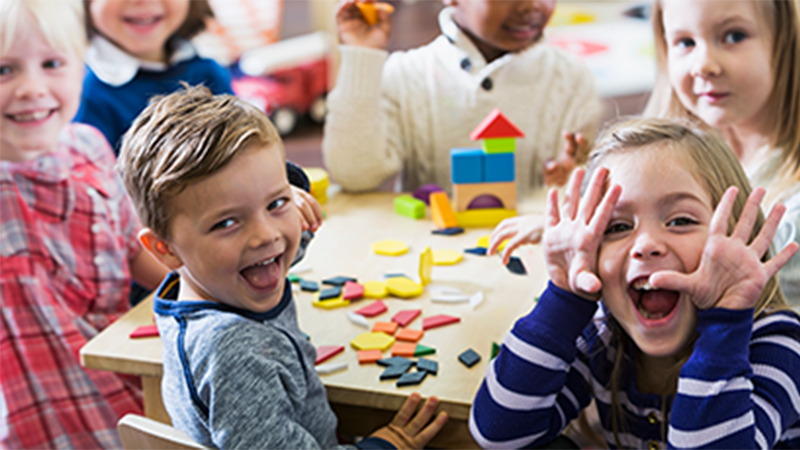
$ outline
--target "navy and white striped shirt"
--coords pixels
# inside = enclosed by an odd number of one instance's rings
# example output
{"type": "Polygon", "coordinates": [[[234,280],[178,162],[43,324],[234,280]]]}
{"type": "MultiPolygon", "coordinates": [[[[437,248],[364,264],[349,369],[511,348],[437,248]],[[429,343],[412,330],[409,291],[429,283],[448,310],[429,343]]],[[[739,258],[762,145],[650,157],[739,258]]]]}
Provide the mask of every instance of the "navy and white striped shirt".
{"type": "MultiPolygon", "coordinates": [[[[795,313],[781,311],[753,319],[753,309],[738,311],[716,308],[698,312],[697,336],[692,355],[680,370],[677,395],[666,397],[637,391],[635,367],[630,357],[623,366],[618,397],[625,414],[624,427],[618,435],[621,445],[627,448],[693,448],[800,448],[800,320],[795,313]]],[[[607,325],[605,311],[595,302],[585,300],[555,286],[551,283],[532,312],[519,320],[505,339],[499,355],[489,366],[472,408],[469,426],[475,441],[484,447],[525,447],[541,445],[555,439],[572,419],[595,398],[607,443],[612,449],[617,446],[612,427],[610,377],[617,349],[610,345],[611,332],[607,325]]]]}

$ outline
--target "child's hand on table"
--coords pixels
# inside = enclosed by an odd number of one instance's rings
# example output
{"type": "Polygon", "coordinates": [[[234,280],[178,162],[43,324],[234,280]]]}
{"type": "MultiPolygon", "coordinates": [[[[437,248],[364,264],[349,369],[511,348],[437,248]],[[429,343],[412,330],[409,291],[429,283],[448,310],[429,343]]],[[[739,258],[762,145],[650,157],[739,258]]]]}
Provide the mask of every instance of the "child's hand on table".
{"type": "Polygon", "coordinates": [[[544,163],[543,172],[545,185],[560,187],[566,184],[572,171],[577,167],[579,161],[586,152],[587,148],[587,142],[583,134],[564,131],[563,134],[565,141],[564,149],[558,159],[554,160],[549,160],[544,163]]]}
{"type": "Polygon", "coordinates": [[[687,295],[700,310],[715,307],[737,310],[753,308],[766,284],[792,257],[798,251],[798,244],[793,242],[788,245],[779,253],[764,263],[760,260],[768,250],[785,209],[781,203],[773,207],[758,235],[748,244],[765,192],[763,188],[754,188],[732,233],[728,236],[728,223],[738,191],[737,187],[730,187],[722,197],[712,217],[709,229],[709,237],[704,248],[699,265],[694,272],[687,274],[674,271],[663,271],[652,273],[649,281],[656,288],[678,291],[687,295]]]}
{"type": "Polygon", "coordinates": [[[398,449],[417,449],[422,448],[438,433],[448,420],[447,413],[441,412],[428,424],[438,404],[438,399],[432,395],[425,403],[419,412],[415,412],[421,400],[420,394],[414,392],[409,397],[395,416],[390,424],[375,431],[371,436],[383,439],[391,443],[398,449]]]}
{"type": "Polygon", "coordinates": [[[487,250],[487,255],[493,255],[504,240],[509,239],[502,252],[503,265],[507,265],[511,255],[514,250],[524,244],[538,244],[541,240],[545,222],[543,214],[530,214],[503,220],[492,232],[489,242],[489,246],[487,250]]]}
{"type": "Polygon", "coordinates": [[[302,231],[308,230],[312,232],[316,232],[322,222],[322,210],[320,205],[316,199],[310,194],[302,189],[292,186],[293,200],[300,212],[302,223],[302,231]]]}
{"type": "Polygon", "coordinates": [[[548,273],[553,283],[560,288],[574,293],[586,299],[599,300],[602,284],[597,274],[597,260],[599,247],[615,205],[621,195],[621,187],[617,185],[610,187],[604,195],[603,187],[608,175],[607,168],[601,168],[596,171],[583,198],[580,194],[580,187],[585,174],[584,170],[580,168],[574,171],[567,188],[564,204],[559,208],[557,191],[554,187],[548,194],[545,231],[542,240],[548,273]]]}
{"type": "MultiPolygon", "coordinates": [[[[391,33],[392,23],[390,18],[390,14],[385,8],[377,8],[377,22],[373,26],[366,20],[357,6],[355,1],[347,0],[340,3],[339,8],[336,14],[336,20],[339,37],[342,44],[359,46],[383,50],[387,47],[391,33]]],[[[375,3],[370,0],[363,3],[375,3]]]]}

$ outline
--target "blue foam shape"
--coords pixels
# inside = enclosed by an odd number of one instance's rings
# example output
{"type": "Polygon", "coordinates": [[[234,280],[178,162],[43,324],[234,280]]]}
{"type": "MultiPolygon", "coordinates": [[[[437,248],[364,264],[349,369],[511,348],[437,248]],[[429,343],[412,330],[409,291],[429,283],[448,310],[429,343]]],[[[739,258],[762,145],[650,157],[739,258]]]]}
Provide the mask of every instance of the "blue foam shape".
{"type": "Polygon", "coordinates": [[[482,149],[462,148],[453,148],[451,151],[451,175],[452,183],[480,183],[484,181],[484,162],[486,154],[482,149]]]}
{"type": "Polygon", "coordinates": [[[515,153],[490,153],[485,155],[484,160],[484,175],[483,173],[484,182],[513,182],[515,179],[515,153]]]}

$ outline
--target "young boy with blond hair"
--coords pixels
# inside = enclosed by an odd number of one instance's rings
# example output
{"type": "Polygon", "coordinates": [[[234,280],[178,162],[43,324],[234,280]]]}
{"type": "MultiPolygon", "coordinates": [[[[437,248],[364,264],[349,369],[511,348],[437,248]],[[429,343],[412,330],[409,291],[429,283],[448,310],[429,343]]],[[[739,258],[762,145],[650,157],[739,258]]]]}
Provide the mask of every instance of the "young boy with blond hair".
{"type": "MultiPolygon", "coordinates": [[[[292,199],[291,181],[308,190],[308,181],[296,167],[287,175],[284,151],[277,132],[261,110],[230,95],[213,96],[206,88],[190,88],[167,96],[155,98],[134,123],[124,138],[118,166],[145,228],[139,235],[143,245],[173,271],[157,291],[154,307],[164,347],[163,401],[174,425],[203,445],[222,448],[328,448],[337,446],[335,417],[327,401],[325,390],[314,369],[315,350],[298,329],[296,308],[286,276],[300,243],[301,217],[292,199]]],[[[359,443],[361,448],[423,447],[441,428],[448,418],[441,412],[429,426],[438,400],[432,396],[417,414],[413,414],[421,399],[413,393],[390,424],[359,443]]]]}

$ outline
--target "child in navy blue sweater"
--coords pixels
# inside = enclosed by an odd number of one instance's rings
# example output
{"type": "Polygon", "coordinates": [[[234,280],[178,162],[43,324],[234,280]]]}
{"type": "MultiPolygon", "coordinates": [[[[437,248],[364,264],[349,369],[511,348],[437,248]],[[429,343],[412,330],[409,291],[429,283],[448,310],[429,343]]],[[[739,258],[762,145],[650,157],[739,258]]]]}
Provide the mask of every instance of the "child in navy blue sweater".
{"type": "Polygon", "coordinates": [[[606,444],[613,448],[799,448],[800,428],[797,388],[800,384],[800,319],[786,304],[775,275],[799,249],[794,242],[770,258],[770,243],[786,207],[778,204],[764,220],[758,208],[766,193],[762,187],[752,191],[734,153],[718,138],[671,121],[654,119],[625,122],[611,129],[590,156],[589,173],[594,173],[581,198],[582,168],[574,173],[561,206],[556,191],[549,192],[543,246],[551,281],[532,313],[517,322],[491,365],[474,402],[469,428],[479,445],[495,447],[539,446],[555,438],[595,399],[606,444]]]}
{"type": "Polygon", "coordinates": [[[201,58],[188,40],[205,28],[205,20],[213,15],[206,0],[164,0],[143,2],[128,0],[85,0],[87,28],[92,38],[91,45],[86,57],[87,71],[84,82],[80,108],[74,121],[92,125],[101,131],[118,154],[122,135],[145,107],[152,96],[168,94],[180,88],[181,81],[191,85],[203,84],[215,94],[232,94],[230,75],[212,59],[201,58]]]}

